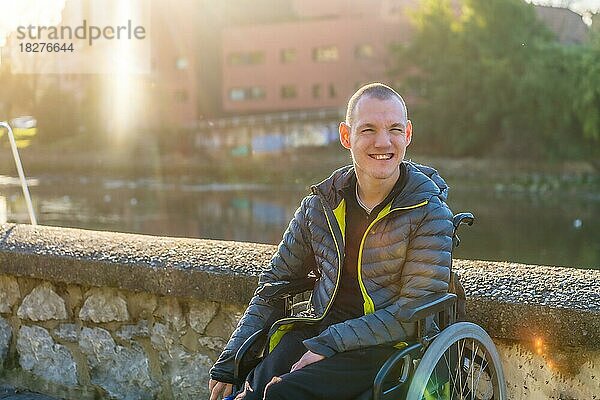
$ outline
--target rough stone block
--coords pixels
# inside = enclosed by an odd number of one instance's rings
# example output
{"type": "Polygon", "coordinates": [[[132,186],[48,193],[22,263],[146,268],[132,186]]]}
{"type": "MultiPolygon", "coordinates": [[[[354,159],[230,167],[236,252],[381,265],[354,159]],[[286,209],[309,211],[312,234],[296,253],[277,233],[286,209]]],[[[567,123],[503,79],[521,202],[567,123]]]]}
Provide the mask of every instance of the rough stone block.
{"type": "Polygon", "coordinates": [[[204,355],[196,353],[189,354],[178,347],[175,352],[177,358],[173,358],[166,366],[167,373],[171,378],[171,387],[173,395],[175,399],[205,399],[209,397],[209,393],[207,387],[207,383],[209,380],[209,371],[213,363],[210,358],[204,355]]]}
{"type": "Polygon", "coordinates": [[[158,323],[154,325],[151,340],[153,347],[159,351],[159,358],[162,370],[170,379],[170,383],[174,398],[179,399],[208,398],[209,393],[206,387],[209,377],[208,373],[213,361],[205,355],[198,353],[188,353],[178,340],[178,334],[170,330],[168,326],[163,324],[158,323]]]}
{"type": "Polygon", "coordinates": [[[180,343],[182,344],[186,351],[193,353],[200,351],[199,350],[198,338],[201,336],[192,329],[187,329],[186,333],[180,337],[180,343]]]}
{"type": "Polygon", "coordinates": [[[136,337],[150,337],[150,330],[149,325],[147,320],[141,320],[135,325],[126,325],[122,327],[116,332],[116,336],[124,340],[130,340],[136,337]]]}
{"type": "Polygon", "coordinates": [[[36,326],[22,326],[19,332],[17,342],[17,350],[19,354],[19,362],[22,368],[49,381],[63,385],[73,386],[77,385],[77,366],[70,351],[65,346],[55,343],[47,330],[36,326]]]}
{"type": "Polygon", "coordinates": [[[221,352],[224,348],[227,342],[225,339],[218,337],[202,337],[198,339],[198,344],[201,346],[209,349],[216,352],[221,352]]]}
{"type": "Polygon", "coordinates": [[[20,299],[20,292],[17,280],[13,277],[5,275],[0,275],[0,313],[10,313],[13,305],[17,303],[20,299]]]}
{"type": "Polygon", "coordinates": [[[88,296],[85,301],[83,306],[80,311],[79,316],[82,320],[91,321],[98,323],[102,322],[125,321],[129,320],[129,315],[127,307],[127,303],[125,299],[117,290],[109,288],[93,288],[87,294],[88,296]]]}
{"type": "Polygon", "coordinates": [[[222,304],[217,314],[207,326],[204,333],[207,336],[229,338],[237,326],[238,322],[243,314],[244,309],[238,306],[222,304]]]}
{"type": "Polygon", "coordinates": [[[186,325],[186,321],[183,315],[181,307],[178,300],[172,297],[162,297],[159,302],[158,308],[156,311],[156,316],[160,318],[164,321],[170,324],[175,330],[180,331],[184,329],[186,325]]]}
{"type": "Polygon", "coordinates": [[[134,343],[130,349],[117,345],[108,331],[100,328],[84,328],[80,334],[79,345],[81,350],[87,357],[91,381],[105,389],[113,398],[130,400],[153,398],[159,389],[151,379],[149,367],[148,357],[140,346],[134,343]]]}
{"type": "Polygon", "coordinates": [[[80,329],[79,325],[73,324],[61,324],[58,328],[54,330],[55,336],[65,341],[72,342],[77,342],[79,337],[80,329]]]}
{"type": "Polygon", "coordinates": [[[203,334],[205,330],[208,325],[216,315],[218,310],[219,304],[215,302],[192,302],[190,306],[188,317],[188,321],[191,328],[199,334],[203,334]]]}
{"type": "Polygon", "coordinates": [[[35,288],[25,297],[18,310],[17,314],[20,318],[35,321],[58,320],[63,320],[67,318],[67,313],[64,300],[55,292],[51,284],[47,283],[43,283],[35,288]]]}
{"type": "Polygon", "coordinates": [[[150,318],[153,314],[157,306],[157,296],[149,293],[141,292],[129,295],[129,300],[128,302],[130,314],[132,319],[136,320],[141,319],[146,319],[150,318]]]}
{"type": "Polygon", "coordinates": [[[0,317],[0,371],[2,371],[4,362],[8,354],[10,343],[12,336],[12,329],[10,325],[6,319],[0,317]]]}
{"type": "Polygon", "coordinates": [[[160,352],[167,352],[171,350],[179,340],[179,335],[171,330],[169,328],[167,325],[159,323],[155,323],[152,329],[151,342],[154,349],[160,352]]]}

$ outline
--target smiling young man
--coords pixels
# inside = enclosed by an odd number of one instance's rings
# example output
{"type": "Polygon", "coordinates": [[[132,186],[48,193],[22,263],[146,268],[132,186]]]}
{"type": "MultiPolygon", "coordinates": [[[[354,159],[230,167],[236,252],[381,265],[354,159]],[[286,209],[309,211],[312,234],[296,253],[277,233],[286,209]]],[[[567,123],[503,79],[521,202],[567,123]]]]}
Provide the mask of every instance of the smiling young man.
{"type": "MultiPolygon", "coordinates": [[[[235,399],[352,399],[369,389],[380,366],[394,350],[393,346],[414,334],[414,325],[400,323],[397,317],[407,302],[429,294],[448,291],[453,228],[451,210],[446,206],[447,185],[434,169],[403,160],[412,138],[412,128],[403,98],[389,86],[378,83],[361,87],[348,102],[346,121],[339,126],[341,144],[351,152],[353,164],[335,171],[328,179],[311,188],[312,194],[304,198],[288,227],[268,270],[260,275],[259,288],[270,282],[302,278],[314,270],[319,277],[314,286],[310,307],[312,317],[274,322],[272,331],[280,335],[285,331],[278,344],[247,378],[246,389],[235,399]],[[293,323],[294,330],[286,329],[293,323]]],[[[244,340],[276,319],[278,310],[255,295],[225,349],[212,369],[209,385],[212,400],[231,394],[233,378],[233,357],[244,340]]]]}

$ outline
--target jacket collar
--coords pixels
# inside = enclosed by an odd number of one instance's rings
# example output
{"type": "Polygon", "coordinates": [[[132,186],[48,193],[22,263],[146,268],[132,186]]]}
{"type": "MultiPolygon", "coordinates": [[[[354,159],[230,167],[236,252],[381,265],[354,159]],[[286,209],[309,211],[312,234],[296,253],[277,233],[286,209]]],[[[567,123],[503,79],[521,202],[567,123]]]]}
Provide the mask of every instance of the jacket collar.
{"type": "MultiPolygon", "coordinates": [[[[447,198],[448,186],[443,179],[434,168],[408,161],[402,161],[406,168],[407,176],[406,184],[403,189],[393,201],[392,207],[408,207],[422,202],[436,196],[445,202],[447,198]]],[[[349,184],[350,178],[355,175],[354,166],[345,166],[333,172],[327,179],[311,187],[312,193],[321,196],[333,210],[337,207],[343,198],[343,190],[345,186],[349,184]]]]}

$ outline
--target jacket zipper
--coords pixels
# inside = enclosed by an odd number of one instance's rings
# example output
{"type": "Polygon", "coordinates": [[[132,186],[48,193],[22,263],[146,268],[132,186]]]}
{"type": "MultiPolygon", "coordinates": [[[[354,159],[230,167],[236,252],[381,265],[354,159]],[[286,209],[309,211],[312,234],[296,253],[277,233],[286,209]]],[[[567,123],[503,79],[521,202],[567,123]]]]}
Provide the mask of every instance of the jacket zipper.
{"type": "Polygon", "coordinates": [[[415,205],[405,207],[391,208],[391,202],[387,211],[387,205],[372,222],[367,228],[363,236],[359,247],[357,271],[358,281],[364,301],[364,311],[365,315],[372,313],[376,310],[372,299],[368,294],[362,278],[362,255],[365,241],[367,236],[375,224],[383,219],[393,212],[418,208],[428,204],[428,200],[424,200],[424,201],[415,205]]]}
{"type": "MultiPolygon", "coordinates": [[[[318,322],[323,320],[332,305],[338,290],[342,269],[340,248],[333,229],[330,218],[327,211],[327,206],[323,199],[319,196],[320,199],[323,206],[324,212],[332,237],[334,241],[338,257],[338,269],[335,288],[334,286],[334,291],[322,315],[316,318],[304,317],[288,317],[280,319],[273,323],[273,326],[278,328],[285,324],[303,321],[318,322]]],[[[273,329],[268,334],[270,335],[273,333],[273,329]]]]}

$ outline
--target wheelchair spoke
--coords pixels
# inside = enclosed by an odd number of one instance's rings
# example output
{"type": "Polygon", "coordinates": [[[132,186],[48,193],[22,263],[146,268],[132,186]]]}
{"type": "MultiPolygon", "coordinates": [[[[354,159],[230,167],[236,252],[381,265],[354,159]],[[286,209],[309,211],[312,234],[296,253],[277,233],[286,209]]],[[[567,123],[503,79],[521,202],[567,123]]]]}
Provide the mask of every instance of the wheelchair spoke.
{"type": "Polygon", "coordinates": [[[452,383],[452,392],[450,393],[454,393],[456,389],[456,380],[454,376],[452,374],[452,369],[449,364],[450,364],[446,355],[446,353],[444,353],[443,357],[446,364],[449,375],[449,377],[452,383]]]}
{"type": "Polygon", "coordinates": [[[478,375],[475,384],[474,388],[478,388],[481,377],[484,372],[485,366],[483,365],[486,360],[485,359],[486,355],[484,351],[482,362],[480,366],[478,375]]]}
{"type": "Polygon", "coordinates": [[[494,391],[492,383],[495,378],[495,373],[488,368],[489,363],[488,363],[485,352],[484,354],[480,368],[480,374],[477,381],[477,387],[479,387],[479,383],[482,376],[487,384],[487,390],[484,397],[481,399],[488,400],[494,398],[494,391]]]}
{"type": "Polygon", "coordinates": [[[434,377],[435,377],[434,381],[433,388],[435,391],[436,395],[436,399],[439,399],[438,382],[438,378],[437,373],[438,372],[434,371],[434,377]]]}
{"type": "Polygon", "coordinates": [[[484,349],[480,349],[479,344],[474,349],[471,355],[469,373],[470,386],[469,390],[471,394],[470,398],[476,400],[490,400],[494,398],[494,393],[492,383],[492,381],[495,377],[492,370],[491,372],[488,367],[489,365],[487,358],[487,353],[484,349]],[[480,379],[483,377],[483,381],[480,379]]]}
{"type": "Polygon", "coordinates": [[[443,385],[447,383],[451,398],[478,400],[490,400],[494,397],[489,391],[489,387],[480,387],[480,384],[488,383],[493,377],[488,369],[487,353],[480,347],[480,343],[473,340],[469,343],[465,340],[460,340],[455,345],[456,349],[449,348],[440,359],[441,365],[433,371],[429,381],[430,395],[436,390],[436,399],[446,399],[442,394],[444,389],[443,385]],[[438,368],[445,368],[447,372],[448,382],[443,382],[438,373],[438,368]],[[455,362],[455,367],[450,366],[453,362],[452,358],[452,354],[458,352],[458,358],[455,362]]]}
{"type": "MultiPolygon", "coordinates": [[[[474,385],[474,367],[475,363],[473,359],[474,359],[474,356],[470,363],[470,367],[471,373],[470,372],[471,384],[470,390],[471,394],[471,400],[475,400],[474,395],[474,389],[473,391],[474,385]]],[[[475,348],[474,352],[472,351],[471,355],[475,354],[475,357],[477,354],[479,349],[478,345],[476,348],[474,338],[472,341],[472,347],[475,348]]]]}
{"type": "Polygon", "coordinates": [[[464,392],[464,387],[462,383],[462,376],[463,378],[462,370],[463,356],[464,352],[464,348],[466,344],[466,340],[461,340],[462,344],[462,346],[459,352],[457,361],[458,365],[456,369],[456,374],[457,372],[459,382],[460,398],[462,399],[464,392]]]}

